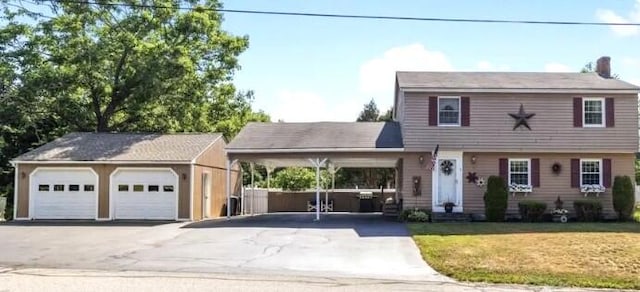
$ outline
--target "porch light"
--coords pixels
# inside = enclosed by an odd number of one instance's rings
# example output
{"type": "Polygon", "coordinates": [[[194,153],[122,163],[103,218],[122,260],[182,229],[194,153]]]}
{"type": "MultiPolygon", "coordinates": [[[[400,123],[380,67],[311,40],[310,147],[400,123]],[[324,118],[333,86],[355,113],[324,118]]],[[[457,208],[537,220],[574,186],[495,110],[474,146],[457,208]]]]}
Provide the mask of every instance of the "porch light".
{"type": "Polygon", "coordinates": [[[477,160],[477,156],[473,155],[471,158],[471,162],[472,164],[476,164],[477,160]]]}
{"type": "Polygon", "coordinates": [[[424,164],[424,157],[425,156],[421,155],[418,157],[418,160],[419,164],[422,164],[420,165],[424,164]]]}

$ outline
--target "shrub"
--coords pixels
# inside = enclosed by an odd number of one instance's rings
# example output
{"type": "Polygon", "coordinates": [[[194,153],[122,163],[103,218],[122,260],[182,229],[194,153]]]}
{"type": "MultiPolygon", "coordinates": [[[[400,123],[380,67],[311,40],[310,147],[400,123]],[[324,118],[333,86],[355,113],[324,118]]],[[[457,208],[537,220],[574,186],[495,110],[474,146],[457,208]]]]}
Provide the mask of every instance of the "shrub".
{"type": "Polygon", "coordinates": [[[496,222],[505,220],[505,215],[507,207],[508,201],[508,193],[505,182],[503,178],[498,176],[492,176],[488,177],[487,190],[484,195],[484,199],[486,220],[496,222]]]}
{"type": "Polygon", "coordinates": [[[637,205],[633,217],[634,221],[639,222],[640,224],[640,205],[637,205]]]}
{"type": "Polygon", "coordinates": [[[602,218],[602,203],[597,200],[577,200],[573,203],[576,214],[576,220],[584,222],[591,222],[600,221],[602,218]]]}
{"type": "Polygon", "coordinates": [[[408,210],[403,210],[399,215],[399,220],[405,222],[428,222],[430,218],[430,211],[417,209],[410,209],[408,210]]]}
{"type": "Polygon", "coordinates": [[[635,205],[635,194],[633,185],[630,176],[615,176],[612,192],[613,207],[617,214],[619,220],[630,220],[633,214],[635,205]]]}
{"type": "Polygon", "coordinates": [[[530,222],[535,222],[542,221],[544,212],[546,211],[547,205],[546,203],[538,201],[520,201],[518,205],[520,215],[523,221],[530,222]]]}

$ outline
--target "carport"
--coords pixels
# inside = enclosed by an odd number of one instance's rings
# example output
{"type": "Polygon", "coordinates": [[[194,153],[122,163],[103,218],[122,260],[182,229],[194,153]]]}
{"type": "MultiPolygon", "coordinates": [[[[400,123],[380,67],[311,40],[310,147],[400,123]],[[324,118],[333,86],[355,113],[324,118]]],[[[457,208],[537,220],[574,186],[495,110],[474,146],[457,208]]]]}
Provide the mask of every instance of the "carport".
{"type": "MultiPolygon", "coordinates": [[[[401,170],[403,146],[399,123],[393,122],[316,122],[314,123],[250,123],[226,146],[227,162],[227,169],[240,162],[248,162],[251,166],[253,187],[253,165],[264,165],[267,169],[267,175],[274,169],[280,167],[313,167],[316,171],[316,197],[315,220],[320,220],[321,208],[321,201],[320,170],[325,167],[333,176],[339,168],[394,168],[396,184],[399,187],[402,175],[401,170]]],[[[227,218],[231,213],[231,190],[227,187],[227,218]]],[[[400,189],[396,187],[395,199],[400,198],[400,189]]],[[[227,171],[227,183],[230,179],[230,173],[227,171]]]]}

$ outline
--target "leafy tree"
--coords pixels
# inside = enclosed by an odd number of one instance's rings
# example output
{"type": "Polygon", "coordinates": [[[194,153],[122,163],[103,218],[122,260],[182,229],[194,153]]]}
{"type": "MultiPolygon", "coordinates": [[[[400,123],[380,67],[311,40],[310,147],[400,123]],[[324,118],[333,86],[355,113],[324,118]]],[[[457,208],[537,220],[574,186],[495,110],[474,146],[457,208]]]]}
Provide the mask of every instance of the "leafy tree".
{"type": "Polygon", "coordinates": [[[0,0],[0,70],[0,193],[9,194],[12,188],[13,172],[9,160],[70,131],[221,132],[228,138],[233,137],[248,121],[270,121],[265,113],[252,111],[253,92],[238,92],[232,83],[233,74],[239,69],[237,57],[248,47],[248,36],[235,36],[221,29],[222,15],[215,10],[222,7],[217,0],[153,0],[153,8],[144,0],[124,0],[115,5],[92,4],[70,1],[37,1],[40,10],[49,6],[49,12],[34,11],[7,0],[0,0]],[[180,4],[191,9],[179,9],[180,4]]]}
{"type": "MultiPolygon", "coordinates": [[[[296,167],[282,169],[276,172],[272,180],[271,186],[277,188],[282,188],[283,190],[298,191],[316,188],[316,169],[296,167]]],[[[329,173],[325,170],[321,170],[321,179],[320,184],[323,189],[329,188],[331,179],[329,173]]]]}
{"type": "Polygon", "coordinates": [[[363,109],[360,113],[356,121],[361,122],[373,122],[378,121],[378,120],[380,113],[374,100],[372,98],[369,103],[364,105],[363,109]]]}

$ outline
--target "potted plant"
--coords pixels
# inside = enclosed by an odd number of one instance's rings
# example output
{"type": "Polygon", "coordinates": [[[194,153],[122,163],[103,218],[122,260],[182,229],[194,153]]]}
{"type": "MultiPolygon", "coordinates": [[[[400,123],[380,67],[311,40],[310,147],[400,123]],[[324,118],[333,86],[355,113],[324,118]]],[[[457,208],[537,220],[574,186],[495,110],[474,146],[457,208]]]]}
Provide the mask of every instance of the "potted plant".
{"type": "Polygon", "coordinates": [[[446,213],[452,213],[453,211],[453,207],[454,209],[455,205],[453,202],[445,202],[444,204],[444,208],[446,213]]]}
{"type": "Polygon", "coordinates": [[[553,221],[556,222],[566,223],[568,220],[568,210],[563,208],[563,202],[560,198],[559,195],[557,199],[555,202],[555,207],[556,207],[551,213],[553,216],[553,221]]]}

